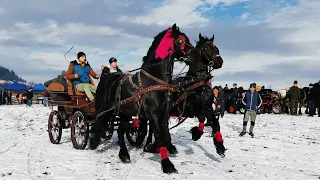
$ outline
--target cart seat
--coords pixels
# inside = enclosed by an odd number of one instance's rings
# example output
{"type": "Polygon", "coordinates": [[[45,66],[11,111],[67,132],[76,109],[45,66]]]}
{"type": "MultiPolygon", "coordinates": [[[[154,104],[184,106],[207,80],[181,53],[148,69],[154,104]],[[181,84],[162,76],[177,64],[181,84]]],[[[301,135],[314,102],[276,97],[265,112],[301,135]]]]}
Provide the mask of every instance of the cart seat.
{"type": "Polygon", "coordinates": [[[57,101],[70,101],[70,97],[62,84],[56,83],[51,83],[47,88],[44,95],[47,97],[48,97],[52,100],[57,101]]]}
{"type": "Polygon", "coordinates": [[[47,91],[52,92],[65,92],[65,89],[63,85],[59,83],[53,83],[49,84],[49,86],[47,87],[47,91]]]}
{"type": "MultiPolygon", "coordinates": [[[[72,81],[68,81],[68,94],[71,96],[86,97],[86,94],[82,92],[76,91],[74,83],[72,81]]],[[[90,77],[90,84],[95,85],[92,79],[90,77]]]]}

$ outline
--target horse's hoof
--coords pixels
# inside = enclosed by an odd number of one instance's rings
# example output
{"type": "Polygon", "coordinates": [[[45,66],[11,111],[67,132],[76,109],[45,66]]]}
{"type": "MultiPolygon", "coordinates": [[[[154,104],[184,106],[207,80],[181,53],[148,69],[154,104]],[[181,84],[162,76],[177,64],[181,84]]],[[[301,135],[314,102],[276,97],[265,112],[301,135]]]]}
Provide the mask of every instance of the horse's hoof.
{"type": "Polygon", "coordinates": [[[119,157],[123,163],[130,163],[131,162],[129,154],[126,154],[126,155],[123,153],[119,152],[119,157]]]}
{"type": "Polygon", "coordinates": [[[162,163],[162,169],[164,173],[170,174],[174,173],[178,173],[178,172],[175,168],[174,166],[168,158],[167,159],[163,159],[161,163],[162,163]]]}
{"type": "Polygon", "coordinates": [[[130,157],[126,156],[122,158],[121,157],[121,161],[124,163],[126,163],[126,164],[131,162],[130,157]]]}
{"type": "Polygon", "coordinates": [[[100,142],[98,142],[100,141],[95,138],[90,138],[89,144],[89,148],[92,150],[95,150],[98,146],[100,142]]]}
{"type": "Polygon", "coordinates": [[[169,153],[173,155],[178,154],[178,152],[175,146],[172,145],[170,148],[168,148],[169,153]]]}
{"type": "Polygon", "coordinates": [[[192,140],[196,141],[200,139],[203,134],[203,132],[197,129],[199,128],[195,126],[196,127],[194,127],[190,130],[192,134],[192,140]]]}

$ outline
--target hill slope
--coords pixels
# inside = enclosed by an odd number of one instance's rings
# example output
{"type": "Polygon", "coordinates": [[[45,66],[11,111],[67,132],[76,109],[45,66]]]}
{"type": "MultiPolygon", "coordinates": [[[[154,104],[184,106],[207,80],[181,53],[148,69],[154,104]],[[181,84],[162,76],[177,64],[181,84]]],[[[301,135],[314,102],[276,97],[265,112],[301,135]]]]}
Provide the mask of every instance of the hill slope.
{"type": "Polygon", "coordinates": [[[4,67],[0,66],[0,80],[11,81],[15,81],[26,82],[25,80],[20,77],[12,70],[10,70],[4,67]]]}

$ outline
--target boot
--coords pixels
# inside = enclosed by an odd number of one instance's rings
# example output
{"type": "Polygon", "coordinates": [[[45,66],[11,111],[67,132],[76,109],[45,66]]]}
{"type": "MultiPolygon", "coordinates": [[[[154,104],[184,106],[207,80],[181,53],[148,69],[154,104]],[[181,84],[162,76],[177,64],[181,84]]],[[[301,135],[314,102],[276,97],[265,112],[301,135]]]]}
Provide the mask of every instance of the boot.
{"type": "Polygon", "coordinates": [[[253,132],[249,132],[249,134],[253,139],[254,135],[253,132]]]}
{"type": "Polygon", "coordinates": [[[238,135],[241,137],[245,135],[246,133],[247,132],[243,131],[238,135]]]}

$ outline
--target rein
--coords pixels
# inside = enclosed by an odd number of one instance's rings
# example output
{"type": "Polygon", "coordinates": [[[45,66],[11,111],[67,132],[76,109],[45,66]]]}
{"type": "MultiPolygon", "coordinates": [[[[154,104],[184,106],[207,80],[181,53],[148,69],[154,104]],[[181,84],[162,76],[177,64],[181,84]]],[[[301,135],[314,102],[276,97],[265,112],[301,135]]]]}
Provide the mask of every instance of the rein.
{"type": "MultiPolygon", "coordinates": [[[[130,74],[125,75],[120,81],[120,82],[117,88],[116,95],[116,104],[114,105],[110,108],[106,110],[99,113],[96,118],[98,118],[108,112],[112,110],[115,110],[115,114],[118,114],[121,105],[127,104],[133,102],[139,102],[142,98],[143,95],[149,92],[154,91],[160,91],[169,90],[171,89],[171,85],[160,79],[155,77],[147,72],[143,69],[142,68],[138,68],[130,71],[128,72],[138,71],[136,70],[141,70],[138,75],[138,81],[139,85],[134,84],[132,80],[132,75],[130,74]],[[129,79],[129,83],[133,85],[137,90],[137,92],[132,96],[126,99],[122,100],[121,99],[120,95],[121,91],[121,88],[123,84],[127,79],[129,79]],[[148,88],[143,88],[141,79],[140,74],[142,73],[149,78],[159,83],[159,85],[155,85],[147,87],[148,88]]],[[[147,66],[148,67],[159,65],[165,63],[173,63],[179,60],[174,60],[172,61],[168,60],[170,61],[161,62],[147,66]]],[[[140,110],[140,104],[139,106],[139,112],[140,110]]]]}

